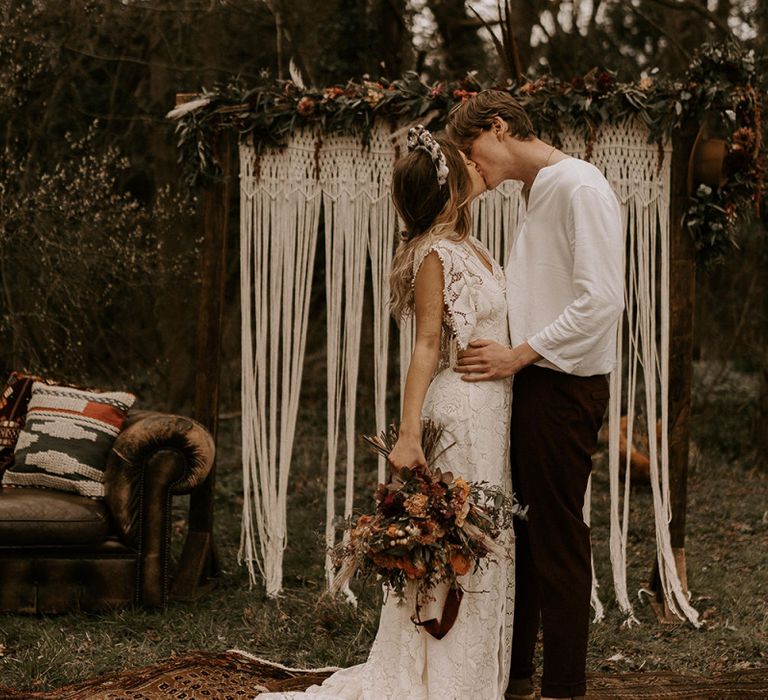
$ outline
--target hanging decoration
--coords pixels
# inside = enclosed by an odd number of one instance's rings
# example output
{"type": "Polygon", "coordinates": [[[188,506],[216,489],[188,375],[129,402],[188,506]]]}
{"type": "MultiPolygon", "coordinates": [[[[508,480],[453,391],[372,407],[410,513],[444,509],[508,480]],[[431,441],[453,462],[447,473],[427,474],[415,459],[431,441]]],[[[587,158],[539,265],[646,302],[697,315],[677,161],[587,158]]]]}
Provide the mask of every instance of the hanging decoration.
{"type": "MultiPolygon", "coordinates": [[[[306,197],[306,210],[312,212],[322,198],[325,242],[328,375],[326,545],[336,545],[337,470],[343,471],[343,515],[351,516],[355,482],[355,416],[366,265],[371,261],[372,298],[380,300],[374,313],[377,423],[385,426],[384,403],[388,349],[386,305],[389,267],[398,223],[388,193],[392,166],[402,145],[387,127],[378,126],[369,135],[369,149],[362,148],[359,137],[342,135],[320,137],[310,130],[297,132],[286,147],[258,153],[251,146],[241,148],[243,204],[243,270],[265,268],[264,258],[252,259],[259,251],[267,251],[281,233],[302,229],[294,218],[301,208],[294,197],[306,197]],[[272,209],[265,217],[263,200],[248,194],[265,190],[271,173],[286,173],[279,183],[272,182],[268,198],[272,209]],[[302,161],[303,182],[283,163],[286,157],[302,161]],[[343,414],[346,453],[340,460],[337,448],[343,414]]],[[[628,412],[626,439],[631,448],[633,427],[638,423],[636,407],[641,406],[645,424],[638,427],[649,435],[658,556],[664,593],[671,608],[697,625],[697,613],[688,604],[677,573],[669,538],[669,468],[667,456],[668,335],[669,315],[669,231],[670,145],[649,143],[647,128],[637,120],[605,126],[591,144],[574,131],[559,135],[564,152],[581,158],[589,148],[591,161],[604,173],[620,200],[627,239],[627,326],[619,330],[618,367],[611,380],[609,467],[611,489],[610,548],[616,599],[628,622],[636,622],[626,583],[629,480],[620,492],[620,470],[627,472],[630,463],[620,463],[618,450],[622,395],[628,412]],[[661,442],[655,441],[657,417],[662,422],[661,442]]],[[[253,344],[248,339],[246,319],[252,310],[244,309],[244,359],[243,385],[244,421],[252,428],[244,434],[244,481],[252,492],[264,493],[263,483],[287,483],[289,465],[280,463],[277,477],[260,463],[261,456],[272,465],[257,436],[272,434],[275,417],[264,409],[257,368],[277,366],[259,347],[279,352],[284,367],[301,367],[304,343],[253,344]]],[[[257,552],[257,541],[276,544],[261,549],[263,572],[280,572],[285,538],[286,489],[245,502],[243,553],[257,552]],[[281,560],[267,564],[267,557],[281,560]]],[[[520,185],[509,183],[480,197],[473,210],[474,232],[501,261],[510,246],[521,210],[520,185]]],[[[288,319],[298,297],[306,293],[297,288],[292,296],[276,293],[265,303],[265,288],[244,275],[242,294],[251,294],[267,319],[288,319]]],[[[406,367],[414,337],[407,327],[400,333],[401,367],[406,367]]],[[[289,394],[272,404],[292,406],[294,385],[278,388],[289,394]]],[[[294,420],[281,434],[294,435],[296,413],[281,412],[280,420],[294,420]]],[[[598,620],[604,614],[595,579],[592,598],[598,620]]],[[[270,592],[280,590],[274,573],[270,574],[270,592]]],[[[302,226],[319,222],[316,213],[302,220],[302,226]]],[[[589,498],[587,494],[584,519],[589,520],[589,498]]],[[[316,240],[306,230],[301,241],[316,240]]],[[[333,573],[328,560],[328,580],[333,573]]]]}

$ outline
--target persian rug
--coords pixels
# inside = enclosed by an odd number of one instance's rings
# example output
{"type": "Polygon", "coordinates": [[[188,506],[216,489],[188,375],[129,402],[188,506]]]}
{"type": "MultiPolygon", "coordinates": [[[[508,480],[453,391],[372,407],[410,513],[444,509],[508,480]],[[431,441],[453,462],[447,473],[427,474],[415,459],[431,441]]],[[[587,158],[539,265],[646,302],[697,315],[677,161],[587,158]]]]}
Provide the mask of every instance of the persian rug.
{"type": "MultiPolygon", "coordinates": [[[[306,670],[293,669],[235,650],[219,653],[195,651],[145,668],[107,675],[43,692],[18,691],[0,686],[0,698],[10,700],[159,700],[167,698],[175,700],[237,700],[256,697],[266,691],[302,690],[313,684],[322,682],[334,669],[330,668],[306,670]]],[[[589,674],[589,699],[594,700],[735,700],[768,698],[768,667],[727,673],[706,677],[666,672],[647,672],[616,674],[589,674]]]]}

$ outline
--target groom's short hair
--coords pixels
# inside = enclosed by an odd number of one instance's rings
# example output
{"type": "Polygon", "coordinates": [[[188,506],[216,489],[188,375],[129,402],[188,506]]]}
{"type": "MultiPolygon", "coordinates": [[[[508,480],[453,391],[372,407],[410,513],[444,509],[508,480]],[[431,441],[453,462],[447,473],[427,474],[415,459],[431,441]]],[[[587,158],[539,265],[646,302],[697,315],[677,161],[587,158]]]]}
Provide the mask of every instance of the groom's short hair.
{"type": "Polygon", "coordinates": [[[524,140],[534,137],[535,133],[530,119],[521,104],[508,92],[495,89],[487,89],[457,104],[451,111],[448,118],[447,129],[448,136],[462,150],[466,150],[482,131],[490,128],[494,117],[499,117],[506,121],[511,136],[524,140]]]}

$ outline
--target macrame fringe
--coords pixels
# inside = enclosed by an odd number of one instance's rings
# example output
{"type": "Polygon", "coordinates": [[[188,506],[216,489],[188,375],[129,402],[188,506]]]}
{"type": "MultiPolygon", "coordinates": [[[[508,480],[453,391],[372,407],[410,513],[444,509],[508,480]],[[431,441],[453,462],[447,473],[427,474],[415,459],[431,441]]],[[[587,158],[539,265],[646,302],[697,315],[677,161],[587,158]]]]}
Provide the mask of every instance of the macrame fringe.
{"type": "Polygon", "coordinates": [[[286,500],[305,350],[310,294],[319,221],[321,189],[314,176],[314,150],[295,142],[284,150],[258,160],[253,149],[244,144],[240,148],[241,180],[241,231],[242,449],[244,498],[239,563],[245,562],[253,586],[256,566],[264,580],[267,594],[274,597],[282,590],[282,563],[287,534],[286,521],[286,500]]]}

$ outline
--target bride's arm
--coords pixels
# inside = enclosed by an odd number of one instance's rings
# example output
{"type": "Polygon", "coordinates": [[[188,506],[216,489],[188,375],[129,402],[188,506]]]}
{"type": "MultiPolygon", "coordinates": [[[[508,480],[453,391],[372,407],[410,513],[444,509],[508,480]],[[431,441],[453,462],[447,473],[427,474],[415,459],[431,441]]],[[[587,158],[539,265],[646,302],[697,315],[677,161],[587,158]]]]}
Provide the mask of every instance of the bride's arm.
{"type": "Polygon", "coordinates": [[[398,440],[389,457],[390,464],[397,467],[426,464],[421,444],[421,412],[425,396],[438,363],[444,302],[444,278],[441,261],[437,253],[431,252],[425,258],[416,276],[414,288],[415,305],[416,339],[408,371],[404,390],[403,411],[398,440]]]}

